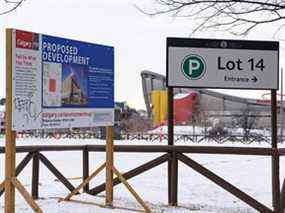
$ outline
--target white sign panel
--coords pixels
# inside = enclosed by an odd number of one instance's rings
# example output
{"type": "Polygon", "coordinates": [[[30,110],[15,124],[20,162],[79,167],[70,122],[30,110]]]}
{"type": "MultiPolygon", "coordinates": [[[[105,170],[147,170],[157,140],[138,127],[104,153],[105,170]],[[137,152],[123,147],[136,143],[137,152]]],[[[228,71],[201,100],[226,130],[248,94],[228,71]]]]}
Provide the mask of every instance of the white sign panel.
{"type": "Polygon", "coordinates": [[[279,46],[278,42],[249,41],[223,40],[192,39],[172,38],[168,38],[167,43],[167,52],[168,59],[167,72],[167,85],[174,87],[210,88],[252,89],[278,89],[279,53],[279,46]]]}
{"type": "Polygon", "coordinates": [[[24,130],[54,128],[88,127],[113,125],[114,121],[114,47],[93,44],[40,34],[18,30],[13,30],[12,39],[12,91],[13,97],[12,120],[12,129],[18,131],[24,130]]]}

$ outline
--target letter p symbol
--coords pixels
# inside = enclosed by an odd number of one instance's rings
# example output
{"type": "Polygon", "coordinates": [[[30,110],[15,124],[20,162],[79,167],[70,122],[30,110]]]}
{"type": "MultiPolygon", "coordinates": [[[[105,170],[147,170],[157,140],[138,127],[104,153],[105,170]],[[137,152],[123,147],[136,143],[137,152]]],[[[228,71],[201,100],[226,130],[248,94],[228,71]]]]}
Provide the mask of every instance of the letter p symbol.
{"type": "Polygon", "coordinates": [[[192,76],[193,75],[193,71],[198,70],[199,70],[200,66],[199,60],[198,62],[196,59],[190,59],[189,62],[189,75],[192,76]]]}
{"type": "Polygon", "coordinates": [[[206,65],[202,57],[198,55],[189,55],[185,57],[181,65],[181,70],[183,74],[187,79],[194,80],[200,79],[204,74],[206,70],[206,65]]]}

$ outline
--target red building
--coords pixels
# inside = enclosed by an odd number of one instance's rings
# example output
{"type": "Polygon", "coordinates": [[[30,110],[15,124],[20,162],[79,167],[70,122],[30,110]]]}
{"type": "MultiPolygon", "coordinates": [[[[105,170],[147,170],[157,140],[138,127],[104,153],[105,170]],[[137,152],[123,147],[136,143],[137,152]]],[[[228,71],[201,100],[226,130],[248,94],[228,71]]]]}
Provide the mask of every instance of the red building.
{"type": "Polygon", "coordinates": [[[188,121],[191,120],[194,110],[195,112],[195,107],[197,107],[197,102],[198,104],[199,98],[198,93],[194,92],[190,92],[192,93],[182,94],[177,94],[174,98],[174,122],[177,124],[183,123],[188,121]]]}

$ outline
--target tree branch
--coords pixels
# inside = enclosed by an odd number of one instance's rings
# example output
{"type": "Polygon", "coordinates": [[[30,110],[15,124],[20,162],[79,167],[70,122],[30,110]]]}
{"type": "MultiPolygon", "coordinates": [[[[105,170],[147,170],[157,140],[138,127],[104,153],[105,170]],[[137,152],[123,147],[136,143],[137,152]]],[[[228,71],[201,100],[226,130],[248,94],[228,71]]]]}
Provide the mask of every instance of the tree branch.
{"type": "Polygon", "coordinates": [[[0,11],[0,15],[5,15],[14,11],[19,7],[22,5],[25,0],[14,1],[6,0],[2,0],[5,2],[1,4],[5,5],[4,6],[3,9],[4,7],[4,11],[0,11]]]}
{"type": "Polygon", "coordinates": [[[147,15],[153,16],[165,14],[168,14],[174,17],[183,17],[192,18],[197,26],[193,28],[191,35],[192,34],[198,31],[211,28],[212,29],[219,29],[227,31],[237,35],[247,35],[251,30],[260,25],[279,21],[285,19],[284,13],[285,7],[285,1],[281,0],[153,0],[154,4],[152,10],[143,9],[136,5],[137,9],[147,15]]]}

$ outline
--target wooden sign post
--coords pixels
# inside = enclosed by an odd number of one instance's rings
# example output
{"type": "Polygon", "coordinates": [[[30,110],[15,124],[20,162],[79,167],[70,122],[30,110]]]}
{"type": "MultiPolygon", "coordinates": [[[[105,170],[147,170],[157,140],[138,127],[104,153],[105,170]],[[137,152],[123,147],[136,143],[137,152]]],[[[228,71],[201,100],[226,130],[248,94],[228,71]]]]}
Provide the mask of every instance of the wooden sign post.
{"type": "Polygon", "coordinates": [[[15,187],[17,189],[26,201],[35,212],[41,213],[42,211],[26,190],[22,184],[17,180],[15,172],[16,170],[15,166],[16,156],[16,132],[12,130],[12,98],[13,100],[12,93],[12,59],[13,61],[12,54],[12,29],[6,29],[6,97],[5,130],[5,179],[4,183],[5,189],[5,213],[15,213],[15,187]]]}
{"type": "Polygon", "coordinates": [[[12,131],[12,30],[6,30],[6,99],[5,130],[5,213],[15,213],[15,188],[11,180],[15,175],[15,152],[16,146],[15,135],[16,133],[12,131]]]}
{"type": "Polygon", "coordinates": [[[106,169],[106,198],[105,202],[106,206],[112,207],[113,205],[113,174],[114,156],[114,146],[113,137],[114,139],[113,132],[114,134],[113,129],[112,127],[106,127],[106,169]]]}

